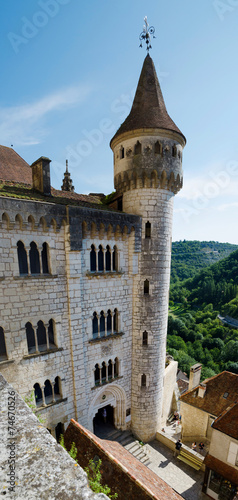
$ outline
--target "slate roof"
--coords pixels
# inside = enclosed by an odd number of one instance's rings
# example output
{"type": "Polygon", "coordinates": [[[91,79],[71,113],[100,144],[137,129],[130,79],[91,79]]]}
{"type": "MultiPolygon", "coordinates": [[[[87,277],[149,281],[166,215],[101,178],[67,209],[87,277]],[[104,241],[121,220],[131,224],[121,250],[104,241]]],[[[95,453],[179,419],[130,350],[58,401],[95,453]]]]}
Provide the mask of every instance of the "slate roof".
{"type": "Polygon", "coordinates": [[[191,390],[186,392],[180,397],[181,401],[213,415],[218,416],[238,399],[238,375],[232,373],[227,371],[225,371],[211,378],[204,380],[203,382],[206,386],[205,396],[202,398],[197,395],[199,386],[191,390]]]}
{"type": "Polygon", "coordinates": [[[30,185],[32,185],[32,172],[31,168],[28,163],[11,148],[0,145],[0,180],[7,181],[11,181],[23,183],[30,185]]]}
{"type": "Polygon", "coordinates": [[[223,433],[237,440],[238,440],[238,402],[237,400],[234,404],[229,407],[223,412],[222,412],[214,422],[212,426],[213,428],[218,430],[223,433]]]}
{"type": "Polygon", "coordinates": [[[207,454],[205,458],[204,463],[210,469],[222,475],[222,476],[236,485],[238,485],[238,471],[234,467],[230,466],[224,462],[219,460],[211,455],[207,454]]]}
{"type": "Polygon", "coordinates": [[[182,136],[186,143],[186,139],[180,130],[170,117],[167,111],[162,93],[158,79],[153,61],[149,54],[145,58],[138,84],[132,107],[130,113],[118,130],[112,139],[110,145],[114,139],[123,133],[139,129],[155,128],[168,130],[176,132],[182,136]]]}

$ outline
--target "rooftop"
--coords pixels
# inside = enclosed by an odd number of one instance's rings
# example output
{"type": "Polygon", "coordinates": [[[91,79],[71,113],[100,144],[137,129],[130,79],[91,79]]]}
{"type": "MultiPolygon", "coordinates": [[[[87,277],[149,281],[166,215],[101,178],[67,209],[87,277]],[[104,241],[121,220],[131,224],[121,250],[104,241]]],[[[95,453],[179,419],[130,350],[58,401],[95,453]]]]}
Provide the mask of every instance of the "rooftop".
{"type": "Polygon", "coordinates": [[[223,412],[222,412],[214,422],[212,428],[216,429],[225,434],[226,434],[235,439],[238,440],[238,402],[237,400],[234,404],[229,407],[223,412]]]}
{"type": "Polygon", "coordinates": [[[186,392],[180,397],[181,401],[216,416],[220,415],[225,410],[235,402],[238,400],[238,375],[227,371],[225,371],[211,378],[204,380],[202,383],[206,385],[206,389],[204,397],[198,396],[198,386],[191,390],[186,392]]]}

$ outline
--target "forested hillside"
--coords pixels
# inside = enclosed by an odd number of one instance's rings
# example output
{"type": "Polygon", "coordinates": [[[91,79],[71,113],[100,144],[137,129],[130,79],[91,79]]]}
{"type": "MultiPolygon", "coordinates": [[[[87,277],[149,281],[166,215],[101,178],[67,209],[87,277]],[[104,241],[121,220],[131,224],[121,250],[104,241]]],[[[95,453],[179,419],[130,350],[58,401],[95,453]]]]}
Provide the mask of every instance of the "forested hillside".
{"type": "Polygon", "coordinates": [[[232,252],[238,249],[238,245],[235,245],[227,243],[220,243],[212,241],[208,242],[204,241],[203,242],[197,241],[185,241],[172,242],[171,274],[171,284],[178,280],[183,280],[195,276],[196,273],[203,268],[208,266],[228,256],[232,252]]]}
{"type": "Polygon", "coordinates": [[[182,282],[177,279],[171,284],[170,295],[170,305],[168,325],[168,334],[167,349],[179,363],[179,368],[188,373],[191,365],[200,361],[203,365],[202,377],[205,378],[213,375],[225,369],[238,373],[238,330],[223,325],[218,318],[218,314],[228,315],[238,319],[238,249],[226,258],[200,271],[193,277],[182,282]]]}

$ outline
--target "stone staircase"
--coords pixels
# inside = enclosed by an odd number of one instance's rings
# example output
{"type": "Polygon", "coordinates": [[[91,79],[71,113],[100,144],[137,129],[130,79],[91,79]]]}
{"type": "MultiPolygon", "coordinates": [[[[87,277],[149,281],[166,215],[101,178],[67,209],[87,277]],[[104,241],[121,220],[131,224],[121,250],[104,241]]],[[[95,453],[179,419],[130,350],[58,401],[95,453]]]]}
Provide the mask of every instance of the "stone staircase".
{"type": "Polygon", "coordinates": [[[147,466],[151,463],[148,457],[145,446],[140,444],[138,440],[137,441],[130,430],[126,431],[122,431],[114,429],[114,430],[110,431],[105,438],[109,440],[118,442],[120,444],[136,458],[145,465],[147,466]]]}

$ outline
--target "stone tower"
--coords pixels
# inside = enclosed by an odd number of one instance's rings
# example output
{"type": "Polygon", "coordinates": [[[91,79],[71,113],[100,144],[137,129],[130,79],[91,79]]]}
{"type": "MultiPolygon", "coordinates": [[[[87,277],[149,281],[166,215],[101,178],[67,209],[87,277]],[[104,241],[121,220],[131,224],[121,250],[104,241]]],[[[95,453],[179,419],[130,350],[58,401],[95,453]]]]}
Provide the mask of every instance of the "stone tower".
{"type": "Polygon", "coordinates": [[[145,442],[153,439],[159,426],[162,411],[163,381],[165,367],[167,326],[172,235],[173,197],[182,188],[182,152],[187,140],[168,115],[152,59],[148,54],[144,62],[132,107],[129,115],[111,140],[111,145],[114,155],[114,183],[118,197],[122,198],[122,211],[142,216],[142,245],[138,260],[138,273],[133,276],[132,384],[131,405],[131,429],[139,439],[145,442]]]}

